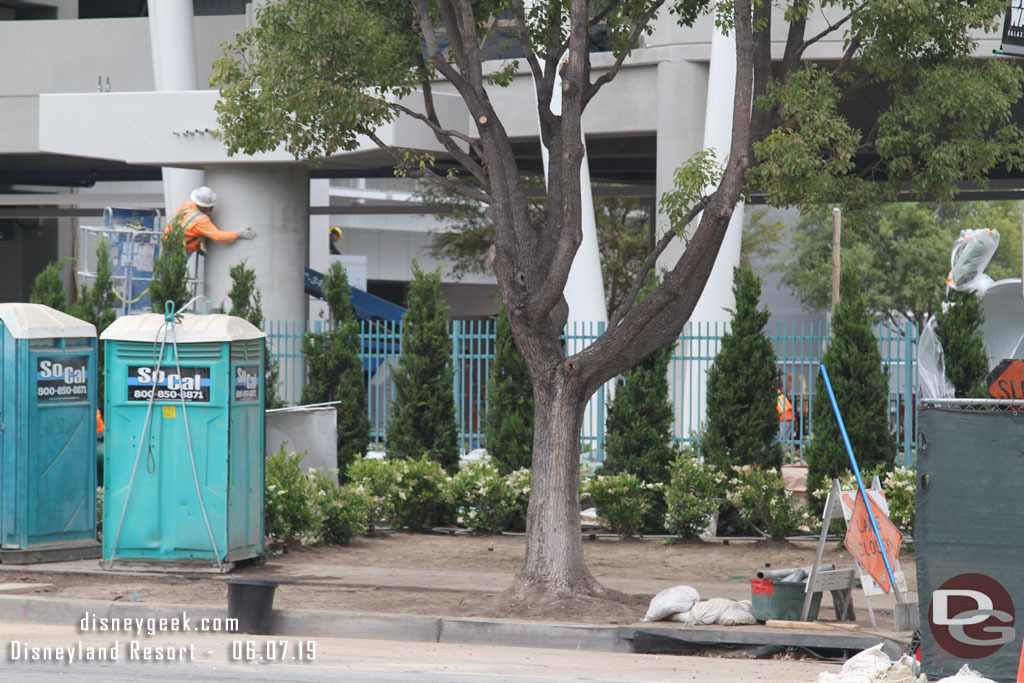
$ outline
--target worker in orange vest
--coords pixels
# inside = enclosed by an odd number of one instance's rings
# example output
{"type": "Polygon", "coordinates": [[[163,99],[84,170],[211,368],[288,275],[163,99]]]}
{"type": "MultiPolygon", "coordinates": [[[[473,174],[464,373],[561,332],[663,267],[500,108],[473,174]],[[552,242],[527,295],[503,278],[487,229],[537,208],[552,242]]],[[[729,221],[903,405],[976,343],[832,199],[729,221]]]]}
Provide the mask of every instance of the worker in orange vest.
{"type": "MultiPolygon", "coordinates": [[[[202,186],[192,191],[189,199],[177,210],[175,217],[180,219],[184,228],[186,251],[196,253],[205,254],[202,248],[204,238],[219,242],[233,243],[238,239],[244,239],[251,240],[256,238],[257,234],[252,228],[247,227],[240,231],[220,231],[209,217],[217,199],[216,193],[210,187],[202,186]]],[[[170,223],[164,232],[169,232],[171,228],[170,223]]]]}
{"type": "Polygon", "coordinates": [[[105,429],[105,425],[103,420],[101,411],[98,408],[96,413],[97,427],[97,437],[102,439],[105,429]]]}
{"type": "Polygon", "coordinates": [[[777,398],[776,407],[779,414],[780,425],[779,428],[779,439],[785,447],[787,441],[792,440],[793,430],[793,407],[791,402],[782,389],[781,384],[777,388],[777,398]]]}

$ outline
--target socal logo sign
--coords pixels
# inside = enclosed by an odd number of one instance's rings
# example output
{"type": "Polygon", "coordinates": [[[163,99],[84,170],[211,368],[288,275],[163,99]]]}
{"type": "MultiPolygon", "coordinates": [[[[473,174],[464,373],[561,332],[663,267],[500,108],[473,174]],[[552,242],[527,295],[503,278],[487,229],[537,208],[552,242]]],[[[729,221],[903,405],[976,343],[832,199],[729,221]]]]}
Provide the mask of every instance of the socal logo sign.
{"type": "Polygon", "coordinates": [[[951,655],[963,659],[980,659],[994,654],[1005,644],[1013,642],[1015,637],[1015,616],[1013,602],[1008,592],[998,581],[986,575],[975,573],[967,573],[952,577],[933,592],[929,612],[929,621],[936,643],[951,655]]]}

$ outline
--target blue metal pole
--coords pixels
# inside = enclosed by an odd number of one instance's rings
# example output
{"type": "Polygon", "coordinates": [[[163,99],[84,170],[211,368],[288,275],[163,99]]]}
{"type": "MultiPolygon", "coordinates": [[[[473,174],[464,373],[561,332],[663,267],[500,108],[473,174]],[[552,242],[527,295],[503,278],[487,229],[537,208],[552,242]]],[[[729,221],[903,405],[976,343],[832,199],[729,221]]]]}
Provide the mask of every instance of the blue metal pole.
{"type": "Polygon", "coordinates": [[[860,493],[864,501],[870,522],[887,570],[891,585],[897,596],[899,596],[899,590],[897,589],[893,571],[878,527],[871,506],[848,436],[825,366],[820,363],[819,368],[825,384],[830,401],[853,469],[860,493]]]}

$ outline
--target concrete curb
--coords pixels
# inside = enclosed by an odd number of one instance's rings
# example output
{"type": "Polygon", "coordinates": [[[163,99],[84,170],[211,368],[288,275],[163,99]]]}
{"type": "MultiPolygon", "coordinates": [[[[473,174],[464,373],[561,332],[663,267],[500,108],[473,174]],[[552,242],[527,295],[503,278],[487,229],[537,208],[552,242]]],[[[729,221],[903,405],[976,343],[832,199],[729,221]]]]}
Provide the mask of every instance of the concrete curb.
{"type": "MultiPolygon", "coordinates": [[[[768,646],[822,648],[859,651],[883,642],[886,653],[896,658],[905,645],[887,637],[845,633],[777,632],[773,631],[711,628],[683,628],[676,626],[586,626],[531,622],[403,615],[295,610],[274,610],[271,623],[271,634],[286,636],[348,638],[456,644],[472,644],[627,653],[687,653],[695,648],[768,646]]],[[[71,600],[15,595],[0,597],[0,620],[77,626],[88,613],[98,618],[171,619],[187,614],[193,620],[227,618],[227,608],[87,600],[71,600]]]]}

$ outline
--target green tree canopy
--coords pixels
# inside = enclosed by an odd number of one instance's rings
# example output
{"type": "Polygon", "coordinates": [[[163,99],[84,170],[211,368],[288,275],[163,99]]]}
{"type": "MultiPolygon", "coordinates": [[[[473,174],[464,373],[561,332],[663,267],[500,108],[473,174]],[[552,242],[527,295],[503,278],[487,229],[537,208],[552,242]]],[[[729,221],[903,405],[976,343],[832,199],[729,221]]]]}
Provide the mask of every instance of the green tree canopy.
{"type": "MultiPolygon", "coordinates": [[[[958,202],[941,205],[920,203],[898,203],[845,213],[842,218],[841,254],[843,264],[851,266],[861,283],[866,307],[874,317],[898,323],[908,318],[920,327],[934,314],[943,295],[953,245],[960,231],[981,228],[994,228],[1000,232],[1000,245],[986,272],[993,278],[1019,277],[1021,254],[1020,202],[999,201],[995,202],[958,202]]],[[[830,208],[816,207],[801,218],[794,232],[793,250],[781,265],[783,280],[809,309],[828,308],[831,298],[831,260],[833,225],[830,208]]]]}

